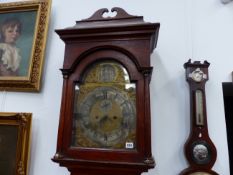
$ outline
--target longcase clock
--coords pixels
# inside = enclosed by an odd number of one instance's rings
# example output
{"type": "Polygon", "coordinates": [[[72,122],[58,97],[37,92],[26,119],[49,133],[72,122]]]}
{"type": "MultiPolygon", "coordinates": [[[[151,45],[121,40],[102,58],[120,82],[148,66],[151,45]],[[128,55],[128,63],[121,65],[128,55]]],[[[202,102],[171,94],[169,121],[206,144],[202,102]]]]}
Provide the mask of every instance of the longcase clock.
{"type": "Polygon", "coordinates": [[[130,15],[120,8],[114,7],[111,12],[116,12],[116,17],[103,17],[103,14],[109,11],[106,9],[101,9],[95,12],[90,18],[76,22],[75,26],[55,31],[65,43],[65,55],[63,68],[61,70],[64,78],[60,118],[56,153],[52,160],[67,168],[72,175],[138,175],[156,166],[151,151],[151,136],[150,101],[149,85],[152,71],[150,63],[150,56],[157,44],[158,33],[160,24],[144,22],[142,16],[134,16],[130,15]]]}

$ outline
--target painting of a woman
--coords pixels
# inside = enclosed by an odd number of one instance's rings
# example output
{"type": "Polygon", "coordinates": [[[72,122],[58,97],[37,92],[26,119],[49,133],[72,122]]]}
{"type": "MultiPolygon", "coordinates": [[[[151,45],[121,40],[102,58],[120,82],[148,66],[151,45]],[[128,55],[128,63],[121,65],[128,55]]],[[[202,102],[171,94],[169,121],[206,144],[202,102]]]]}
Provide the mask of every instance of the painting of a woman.
{"type": "Polygon", "coordinates": [[[20,49],[16,46],[16,42],[20,36],[21,34],[22,25],[20,21],[16,18],[9,18],[4,21],[1,27],[0,36],[1,36],[0,41],[0,76],[18,76],[19,68],[20,64],[22,57],[21,59],[20,49]]]}

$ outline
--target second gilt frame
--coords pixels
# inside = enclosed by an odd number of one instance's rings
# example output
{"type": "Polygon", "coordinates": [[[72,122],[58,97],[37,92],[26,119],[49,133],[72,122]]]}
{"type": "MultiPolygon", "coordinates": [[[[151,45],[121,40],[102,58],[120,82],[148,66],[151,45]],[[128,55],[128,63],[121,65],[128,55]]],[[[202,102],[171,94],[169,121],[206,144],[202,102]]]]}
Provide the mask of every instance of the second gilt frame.
{"type": "Polygon", "coordinates": [[[28,167],[30,147],[30,138],[31,128],[32,114],[30,113],[0,113],[0,168],[0,174],[9,175],[27,175],[28,173],[28,167]]]}

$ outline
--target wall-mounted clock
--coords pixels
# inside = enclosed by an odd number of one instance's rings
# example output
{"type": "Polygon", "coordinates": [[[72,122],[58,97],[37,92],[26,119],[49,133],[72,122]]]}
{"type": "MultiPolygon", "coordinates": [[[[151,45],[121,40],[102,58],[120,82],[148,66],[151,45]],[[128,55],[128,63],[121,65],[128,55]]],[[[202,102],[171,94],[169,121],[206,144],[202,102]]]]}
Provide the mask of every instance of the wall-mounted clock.
{"type": "Polygon", "coordinates": [[[216,149],[208,134],[206,107],[205,88],[205,84],[208,79],[208,70],[209,64],[206,60],[202,63],[199,61],[190,62],[192,61],[190,60],[183,65],[186,70],[186,79],[189,84],[190,88],[190,106],[191,130],[189,138],[185,145],[185,155],[190,165],[190,167],[182,171],[181,175],[217,175],[217,173],[211,169],[215,162],[216,161],[217,153],[216,149]]]}
{"type": "Polygon", "coordinates": [[[149,86],[152,69],[150,62],[150,55],[156,46],[160,23],[145,23],[142,16],[134,16],[127,14],[122,8],[113,8],[111,12],[116,12],[116,17],[103,17],[103,14],[109,11],[106,9],[101,9],[96,12],[89,18],[81,21],[77,21],[75,26],[66,29],[56,30],[61,39],[65,42],[65,56],[62,71],[64,80],[58,136],[57,147],[56,153],[52,160],[67,168],[74,175],[139,175],[149,169],[154,167],[155,163],[151,151],[151,131],[149,86]]]}

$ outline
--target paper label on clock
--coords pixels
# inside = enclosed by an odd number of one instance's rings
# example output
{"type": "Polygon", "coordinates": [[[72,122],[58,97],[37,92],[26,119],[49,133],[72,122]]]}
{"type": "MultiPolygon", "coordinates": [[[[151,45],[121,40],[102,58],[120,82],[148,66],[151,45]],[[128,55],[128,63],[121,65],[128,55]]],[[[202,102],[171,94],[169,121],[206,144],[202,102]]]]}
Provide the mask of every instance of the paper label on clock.
{"type": "Polygon", "coordinates": [[[133,149],[134,147],[134,143],[132,142],[126,142],[125,147],[128,149],[133,149]]]}

